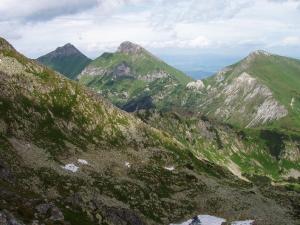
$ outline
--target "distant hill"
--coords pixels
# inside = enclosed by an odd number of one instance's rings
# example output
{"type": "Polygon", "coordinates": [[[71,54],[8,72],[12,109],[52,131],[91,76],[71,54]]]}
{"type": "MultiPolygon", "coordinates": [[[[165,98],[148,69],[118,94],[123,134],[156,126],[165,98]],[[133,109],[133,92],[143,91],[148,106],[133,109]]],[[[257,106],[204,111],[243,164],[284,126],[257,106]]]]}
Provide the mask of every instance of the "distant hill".
{"type": "Polygon", "coordinates": [[[72,79],[76,78],[76,76],[92,61],[82,53],[74,46],[69,43],[61,47],[59,47],[55,50],[45,55],[38,58],[37,60],[41,63],[59,72],[69,78],[72,79]]]}

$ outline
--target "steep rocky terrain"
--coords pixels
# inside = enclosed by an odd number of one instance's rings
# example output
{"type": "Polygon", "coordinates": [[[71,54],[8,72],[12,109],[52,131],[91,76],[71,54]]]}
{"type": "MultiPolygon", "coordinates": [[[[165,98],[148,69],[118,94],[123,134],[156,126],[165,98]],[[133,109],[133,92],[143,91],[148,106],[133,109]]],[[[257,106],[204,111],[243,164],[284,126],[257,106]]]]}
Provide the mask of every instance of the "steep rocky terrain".
{"type": "Polygon", "coordinates": [[[179,87],[185,87],[188,82],[192,80],[188,76],[166,64],[156,57],[140,46],[129,42],[123,42],[115,53],[105,53],[95,60],[84,69],[82,73],[78,76],[79,82],[91,88],[104,96],[110,100],[116,105],[129,111],[134,111],[138,109],[143,109],[156,107],[162,109],[170,108],[175,101],[171,97],[177,98],[176,89],[179,87]]]}
{"type": "Polygon", "coordinates": [[[123,42],[116,53],[105,53],[86,67],[78,77],[79,82],[93,89],[107,98],[119,107],[129,112],[133,112],[138,110],[155,108],[161,111],[175,111],[185,114],[189,112],[199,113],[242,128],[263,127],[288,130],[296,132],[300,131],[300,88],[300,60],[275,55],[262,51],[255,51],[239,62],[226,68],[215,75],[203,80],[194,81],[185,75],[165,64],[140,46],[127,42],[123,42]]]}
{"type": "Polygon", "coordinates": [[[300,175],[300,135],[265,129],[237,129],[227,124],[222,124],[215,120],[211,120],[204,116],[192,116],[192,114],[185,116],[172,112],[163,113],[155,111],[139,111],[135,114],[144,121],[152,126],[165,131],[172,135],[184,145],[189,147],[197,157],[212,162],[229,169],[232,173],[245,180],[250,179],[254,176],[258,175],[268,177],[275,182],[280,183],[285,182],[288,177],[297,179],[300,175]]]}
{"type": "Polygon", "coordinates": [[[204,80],[205,87],[200,90],[201,94],[197,94],[191,95],[187,101],[187,108],[192,101],[196,105],[198,110],[211,117],[217,118],[222,121],[243,127],[252,127],[267,126],[275,128],[282,128],[288,130],[293,130],[298,132],[300,129],[300,88],[300,61],[295,59],[275,55],[262,51],[256,51],[241,61],[224,69],[214,76],[204,80]]]}
{"type": "Polygon", "coordinates": [[[5,224],[112,224],[119,225],[166,224],[183,221],[199,214],[209,214],[219,216],[228,220],[252,219],[261,224],[299,224],[299,195],[296,182],[293,187],[287,186],[272,186],[269,180],[261,177],[257,184],[241,180],[224,168],[200,158],[194,151],[190,151],[185,142],[147,125],[133,116],[117,109],[98,95],[21,55],[9,43],[0,38],[0,194],[0,223],[5,224]]]}
{"type": "Polygon", "coordinates": [[[67,77],[71,79],[75,79],[78,74],[92,61],[82,53],[74,46],[69,43],[61,47],[59,47],[55,50],[45,55],[38,58],[37,61],[59,72],[67,77]]]}

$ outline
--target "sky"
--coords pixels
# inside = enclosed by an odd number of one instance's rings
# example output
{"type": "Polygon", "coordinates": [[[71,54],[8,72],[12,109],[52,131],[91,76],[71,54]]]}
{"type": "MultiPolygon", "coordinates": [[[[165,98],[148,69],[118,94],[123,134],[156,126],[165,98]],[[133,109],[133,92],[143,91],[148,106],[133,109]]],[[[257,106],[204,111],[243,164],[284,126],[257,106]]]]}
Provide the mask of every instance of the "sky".
{"type": "Polygon", "coordinates": [[[121,42],[128,40],[139,44],[176,67],[186,71],[200,70],[207,71],[215,71],[244,57],[254,50],[261,49],[277,54],[300,58],[300,0],[50,0],[0,0],[0,36],[4,37],[20,51],[28,57],[35,58],[51,51],[58,47],[70,42],[90,58],[94,58],[107,51],[115,51],[121,42]]]}

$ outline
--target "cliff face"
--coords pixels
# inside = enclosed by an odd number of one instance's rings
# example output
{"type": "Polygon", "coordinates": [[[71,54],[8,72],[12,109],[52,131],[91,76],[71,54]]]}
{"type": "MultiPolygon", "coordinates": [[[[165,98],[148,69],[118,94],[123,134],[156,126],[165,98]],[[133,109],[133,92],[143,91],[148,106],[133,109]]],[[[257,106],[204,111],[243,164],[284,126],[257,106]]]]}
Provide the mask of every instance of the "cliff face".
{"type": "Polygon", "coordinates": [[[215,106],[214,116],[224,121],[237,122],[243,126],[248,127],[253,127],[265,124],[269,122],[278,120],[288,115],[288,111],[285,106],[278,102],[269,88],[265,85],[261,83],[255,78],[246,72],[245,71],[231,80],[218,83],[207,92],[207,95],[211,102],[206,103],[202,106],[209,110],[211,104],[219,102],[219,105],[215,106]]]}
{"type": "Polygon", "coordinates": [[[300,61],[295,59],[270,54],[264,51],[257,51],[252,53],[247,57],[239,62],[226,68],[209,78],[203,80],[204,86],[199,89],[194,89],[194,93],[184,93],[186,99],[184,107],[190,110],[200,112],[210,117],[216,118],[220,121],[225,122],[241,127],[268,127],[272,126],[276,128],[299,131],[300,127],[299,114],[299,97],[300,73],[300,61]]]}

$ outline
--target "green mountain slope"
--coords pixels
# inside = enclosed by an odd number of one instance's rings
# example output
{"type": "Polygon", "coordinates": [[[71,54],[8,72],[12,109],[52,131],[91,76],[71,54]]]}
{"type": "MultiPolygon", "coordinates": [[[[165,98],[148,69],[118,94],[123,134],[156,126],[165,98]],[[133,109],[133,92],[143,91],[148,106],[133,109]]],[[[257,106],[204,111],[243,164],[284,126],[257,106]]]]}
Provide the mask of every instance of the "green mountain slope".
{"type": "Polygon", "coordinates": [[[189,95],[186,107],[190,105],[196,106],[197,110],[211,117],[217,118],[224,122],[243,127],[252,127],[267,126],[289,130],[299,131],[300,129],[300,69],[300,61],[295,59],[275,55],[262,51],[256,51],[241,61],[224,69],[214,76],[204,80],[205,87],[200,92],[189,95]]]}
{"type": "Polygon", "coordinates": [[[251,180],[258,175],[268,177],[276,182],[284,182],[289,176],[296,175],[295,178],[300,174],[300,153],[299,149],[300,143],[300,134],[291,134],[265,129],[237,129],[227,124],[223,124],[207,118],[203,116],[194,116],[190,115],[184,116],[173,112],[161,113],[154,111],[139,111],[135,114],[145,122],[158,129],[166,131],[190,149],[191,149],[196,156],[217,164],[227,168],[233,173],[242,178],[251,180]]]}
{"type": "Polygon", "coordinates": [[[78,76],[79,82],[93,89],[109,99],[115,104],[121,108],[125,107],[129,111],[134,111],[142,106],[145,106],[145,104],[139,105],[140,99],[147,97],[151,104],[147,104],[146,107],[157,107],[161,108],[167,105],[172,94],[178,86],[185,86],[191,79],[186,75],[163,62],[141,47],[129,42],[123,42],[116,53],[105,53],[94,61],[78,76]],[[127,106],[131,104],[131,108],[127,106]]]}
{"type": "Polygon", "coordinates": [[[123,225],[166,224],[186,219],[198,214],[210,214],[223,217],[229,220],[252,219],[268,224],[299,224],[299,194],[284,187],[275,187],[267,180],[262,179],[258,185],[240,180],[224,168],[194,156],[183,141],[177,140],[166,132],[160,131],[147,125],[133,116],[117,109],[98,95],[42,66],[18,53],[9,43],[0,38],[0,188],[1,199],[0,204],[0,217],[4,224],[70,224],[78,225],[105,224],[123,225]]]}
{"type": "Polygon", "coordinates": [[[38,58],[37,61],[59,72],[67,77],[71,79],[75,79],[78,74],[92,61],[88,58],[77,49],[71,44],[66,44],[65,46],[59,47],[55,50],[45,55],[38,58]]]}

